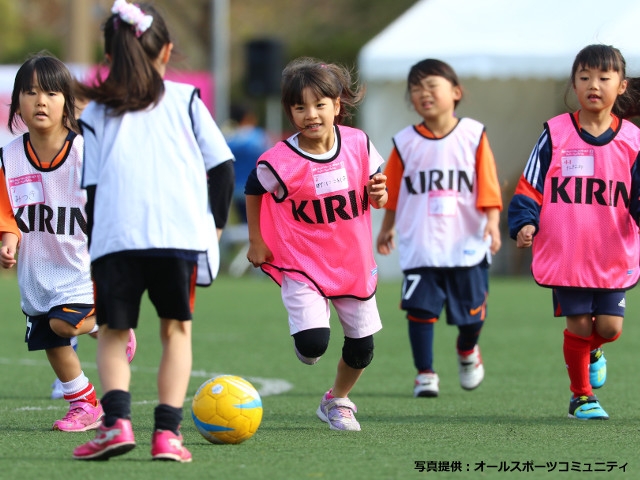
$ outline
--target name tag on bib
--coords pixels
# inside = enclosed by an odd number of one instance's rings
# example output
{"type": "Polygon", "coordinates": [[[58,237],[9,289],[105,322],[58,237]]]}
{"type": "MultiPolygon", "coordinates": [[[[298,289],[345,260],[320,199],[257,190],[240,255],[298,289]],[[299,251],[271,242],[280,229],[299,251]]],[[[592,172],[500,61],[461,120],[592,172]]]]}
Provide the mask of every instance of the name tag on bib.
{"type": "Polygon", "coordinates": [[[45,203],[42,175],[38,173],[39,174],[31,174],[9,179],[9,192],[12,208],[18,208],[30,205],[45,203]]]}
{"type": "Polygon", "coordinates": [[[346,169],[342,161],[337,164],[316,167],[312,170],[316,194],[321,195],[335,192],[345,190],[349,187],[346,169]]]}
{"type": "Polygon", "coordinates": [[[594,149],[572,149],[562,150],[561,156],[562,176],[567,177],[585,177],[594,175],[594,149]]]}
{"type": "Polygon", "coordinates": [[[457,213],[457,192],[453,191],[431,191],[429,194],[429,199],[428,210],[430,216],[455,216],[457,213]]]}

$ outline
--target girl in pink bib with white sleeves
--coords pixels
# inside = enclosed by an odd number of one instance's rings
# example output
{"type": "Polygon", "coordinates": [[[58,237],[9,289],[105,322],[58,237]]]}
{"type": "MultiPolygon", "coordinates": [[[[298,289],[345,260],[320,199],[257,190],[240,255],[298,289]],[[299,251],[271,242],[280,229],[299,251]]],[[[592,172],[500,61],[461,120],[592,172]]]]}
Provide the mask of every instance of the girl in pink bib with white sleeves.
{"type": "Polygon", "coordinates": [[[349,72],[343,67],[309,58],[301,58],[290,63],[284,70],[282,80],[282,105],[297,133],[261,155],[245,187],[250,245],[247,258],[256,267],[260,266],[281,288],[283,302],[288,312],[290,332],[298,359],[312,366],[327,349],[329,338],[330,300],[335,308],[344,331],[344,343],[333,387],[323,395],[316,414],[334,430],[361,430],[355,417],[356,405],[347,397],[373,356],[373,334],[382,328],[375,299],[377,268],[373,256],[370,207],[381,208],[386,201],[385,176],[379,173],[383,160],[373,147],[364,131],[340,125],[350,109],[362,99],[362,91],[353,85],[349,72]]]}

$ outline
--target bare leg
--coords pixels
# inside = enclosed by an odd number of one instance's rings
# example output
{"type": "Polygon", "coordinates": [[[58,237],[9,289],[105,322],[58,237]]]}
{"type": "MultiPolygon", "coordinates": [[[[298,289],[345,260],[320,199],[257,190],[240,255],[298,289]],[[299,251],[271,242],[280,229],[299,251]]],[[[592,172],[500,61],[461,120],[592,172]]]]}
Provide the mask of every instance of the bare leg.
{"type": "Polygon", "coordinates": [[[113,390],[129,391],[131,373],[126,351],[129,335],[129,330],[119,330],[111,329],[105,325],[101,325],[97,341],[97,363],[103,394],[113,390]]]}
{"type": "Polygon", "coordinates": [[[57,377],[63,382],[68,382],[77,378],[82,372],[80,361],[76,353],[70,345],[68,346],[58,347],[46,350],[47,357],[57,377]]]}
{"type": "Polygon", "coordinates": [[[341,357],[338,363],[336,379],[332,391],[332,395],[336,397],[346,398],[364,371],[364,369],[355,369],[347,365],[341,357]]]}
{"type": "Polygon", "coordinates": [[[192,345],[191,341],[192,321],[181,321],[162,318],[161,323],[161,339],[163,350],[158,375],[158,395],[159,403],[182,409],[189,384],[192,362],[192,345]]]}

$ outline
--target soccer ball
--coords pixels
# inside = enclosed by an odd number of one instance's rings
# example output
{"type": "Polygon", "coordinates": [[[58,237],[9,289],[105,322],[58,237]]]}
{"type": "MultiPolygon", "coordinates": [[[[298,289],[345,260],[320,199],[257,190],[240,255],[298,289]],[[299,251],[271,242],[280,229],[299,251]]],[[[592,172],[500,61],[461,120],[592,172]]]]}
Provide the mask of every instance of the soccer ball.
{"type": "Polygon", "coordinates": [[[208,441],[215,444],[238,444],[248,439],[254,435],[261,422],[263,411],[260,395],[250,382],[238,376],[230,375],[220,375],[206,381],[199,387],[192,401],[192,417],[195,425],[200,434],[208,441]]]}

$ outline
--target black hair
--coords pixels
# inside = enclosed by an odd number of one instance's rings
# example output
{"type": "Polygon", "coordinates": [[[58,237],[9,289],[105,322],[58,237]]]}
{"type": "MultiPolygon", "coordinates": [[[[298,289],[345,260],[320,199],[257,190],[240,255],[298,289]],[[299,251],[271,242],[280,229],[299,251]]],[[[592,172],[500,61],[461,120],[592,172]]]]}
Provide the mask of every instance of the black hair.
{"type": "MultiPolygon", "coordinates": [[[[457,74],[449,64],[437,59],[425,59],[413,65],[410,69],[407,79],[407,97],[412,86],[419,85],[423,79],[429,76],[439,76],[444,78],[448,81],[455,87],[461,87],[457,74]]],[[[458,106],[460,100],[456,100],[454,103],[454,109],[458,106]]]]}
{"type": "Polygon", "coordinates": [[[328,63],[309,57],[301,57],[289,63],[283,70],[281,84],[281,100],[284,111],[292,124],[294,124],[290,106],[303,103],[302,95],[305,88],[310,88],[317,98],[327,97],[334,99],[340,98],[341,107],[339,113],[335,118],[335,124],[340,124],[347,118],[351,116],[351,109],[355,108],[364,98],[365,89],[352,80],[352,75],[349,69],[341,65],[328,63]]]}
{"type": "Polygon", "coordinates": [[[14,129],[19,128],[23,122],[18,112],[20,94],[32,90],[35,73],[39,87],[45,92],[59,92],[63,94],[65,101],[63,116],[63,126],[78,132],[79,128],[75,115],[75,98],[73,92],[73,78],[69,70],[64,63],[46,51],[42,51],[28,58],[21,66],[16,74],[11,99],[8,121],[8,128],[11,133],[15,133],[14,129]]]}
{"type": "Polygon", "coordinates": [[[575,79],[580,70],[584,68],[597,69],[604,71],[613,71],[617,72],[622,80],[627,80],[627,88],[625,92],[617,97],[612,110],[613,113],[622,118],[628,118],[640,114],[640,79],[636,78],[627,78],[626,73],[626,62],[620,50],[610,45],[598,44],[594,44],[584,47],[576,56],[572,66],[570,79],[565,94],[565,104],[569,105],[566,99],[575,86],[575,79]]]}
{"type": "Polygon", "coordinates": [[[164,46],[172,42],[165,21],[154,7],[146,3],[140,3],[135,5],[140,8],[145,15],[150,15],[154,18],[148,29],[141,34],[137,34],[136,27],[123,21],[117,13],[108,17],[103,26],[104,38],[104,48],[109,71],[105,79],[99,75],[94,85],[77,84],[79,95],[107,106],[113,115],[120,115],[129,111],[138,111],[158,103],[164,93],[164,81],[154,65],[164,46]]]}

